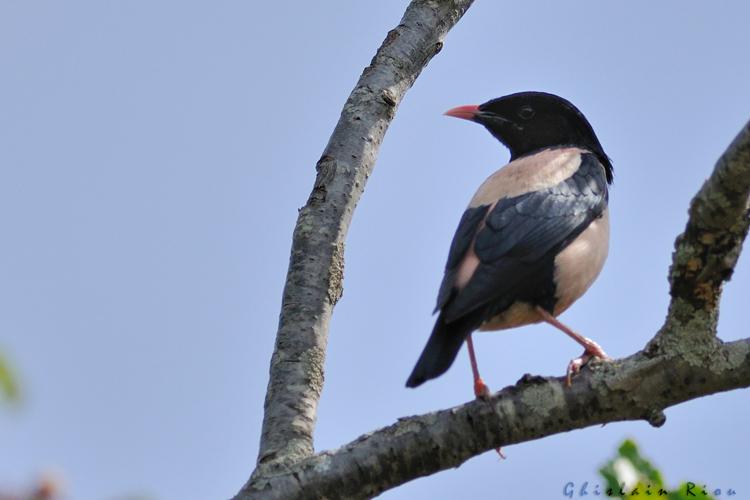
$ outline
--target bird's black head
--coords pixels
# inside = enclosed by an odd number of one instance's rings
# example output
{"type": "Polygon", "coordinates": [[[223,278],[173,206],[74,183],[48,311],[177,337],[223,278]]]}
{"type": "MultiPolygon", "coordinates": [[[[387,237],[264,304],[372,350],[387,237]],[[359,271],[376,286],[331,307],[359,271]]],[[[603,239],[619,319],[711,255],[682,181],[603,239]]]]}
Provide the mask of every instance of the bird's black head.
{"type": "Polygon", "coordinates": [[[485,126],[490,133],[509,148],[511,155],[511,160],[546,148],[562,146],[576,146],[590,151],[596,155],[606,170],[607,181],[611,184],[613,176],[613,167],[587,119],[572,103],[558,96],[542,92],[522,92],[494,99],[478,106],[463,106],[449,110],[446,115],[472,120],[485,126]]]}

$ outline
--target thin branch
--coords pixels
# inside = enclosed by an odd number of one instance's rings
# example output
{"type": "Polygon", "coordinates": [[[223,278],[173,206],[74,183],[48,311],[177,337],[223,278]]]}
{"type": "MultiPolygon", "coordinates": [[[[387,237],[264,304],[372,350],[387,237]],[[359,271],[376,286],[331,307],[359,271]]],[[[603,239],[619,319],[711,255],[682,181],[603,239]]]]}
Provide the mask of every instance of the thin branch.
{"type": "Polygon", "coordinates": [[[353,212],[371,172],[383,137],[403,96],[432,57],[440,51],[443,38],[471,5],[472,0],[415,0],[408,7],[399,25],[390,31],[369,66],[365,69],[343,108],[339,121],[317,166],[317,176],[313,190],[306,204],[300,211],[294,233],[289,267],[283,298],[275,349],[272,357],[256,476],[284,463],[291,463],[313,454],[313,432],[324,375],[323,371],[330,318],[333,307],[342,294],[344,241],[353,212]]]}
{"type": "Polygon", "coordinates": [[[678,356],[649,358],[640,353],[612,363],[598,363],[578,376],[571,388],[565,387],[565,379],[525,376],[514,386],[508,387],[492,396],[488,402],[475,401],[450,409],[401,419],[395,424],[365,435],[336,450],[321,453],[297,463],[289,469],[256,482],[255,488],[243,491],[241,498],[368,498],[415,478],[458,466],[473,456],[500,446],[507,446],[593,425],[630,420],[645,420],[658,427],[666,421],[661,409],[692,399],[718,392],[750,386],[750,338],[722,346],[716,354],[724,361],[714,365],[695,366],[678,356]]]}

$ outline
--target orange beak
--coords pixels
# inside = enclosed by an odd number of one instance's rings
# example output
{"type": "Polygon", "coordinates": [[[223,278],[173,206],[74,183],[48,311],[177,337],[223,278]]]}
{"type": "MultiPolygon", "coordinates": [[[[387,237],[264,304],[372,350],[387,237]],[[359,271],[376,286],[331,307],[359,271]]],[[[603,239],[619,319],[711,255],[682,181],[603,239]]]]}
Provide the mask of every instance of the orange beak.
{"type": "Polygon", "coordinates": [[[444,115],[450,116],[454,117],[473,121],[475,116],[479,111],[479,105],[465,105],[463,106],[455,107],[445,112],[444,115]]]}

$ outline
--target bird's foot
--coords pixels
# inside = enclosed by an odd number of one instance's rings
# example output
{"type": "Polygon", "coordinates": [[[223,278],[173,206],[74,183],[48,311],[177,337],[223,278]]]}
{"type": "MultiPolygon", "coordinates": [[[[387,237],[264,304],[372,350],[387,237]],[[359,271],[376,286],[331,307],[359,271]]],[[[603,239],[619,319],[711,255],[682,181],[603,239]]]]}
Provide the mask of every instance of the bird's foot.
{"type": "Polygon", "coordinates": [[[490,397],[490,391],[487,385],[483,381],[480,376],[474,380],[474,392],[477,399],[486,400],[490,397]]]}
{"type": "Polygon", "coordinates": [[[611,359],[602,348],[599,344],[592,340],[585,337],[583,337],[585,342],[584,346],[585,350],[584,354],[588,353],[591,356],[596,357],[602,360],[609,360],[611,359]]]}
{"type": "Polygon", "coordinates": [[[585,338],[588,344],[583,354],[578,358],[571,360],[566,371],[566,384],[569,388],[572,384],[572,377],[580,372],[581,368],[589,362],[594,357],[605,361],[612,360],[597,343],[589,339],[585,338]]]}
{"type": "MultiPolygon", "coordinates": [[[[490,395],[490,391],[487,385],[482,381],[481,377],[477,377],[474,382],[474,391],[477,399],[484,401],[488,401],[490,395]]],[[[500,459],[506,459],[501,447],[498,447],[494,449],[498,455],[500,459]]]]}
{"type": "MultiPolygon", "coordinates": [[[[490,391],[488,387],[481,378],[477,376],[474,381],[474,390],[476,398],[483,401],[488,401],[490,395],[490,391]]],[[[498,447],[494,449],[498,455],[500,459],[506,459],[501,447],[498,447]]]]}
{"type": "Polygon", "coordinates": [[[566,386],[571,388],[572,382],[572,377],[578,373],[579,373],[581,368],[591,359],[591,355],[586,351],[584,351],[583,355],[578,358],[571,360],[568,365],[566,372],[566,386]]]}

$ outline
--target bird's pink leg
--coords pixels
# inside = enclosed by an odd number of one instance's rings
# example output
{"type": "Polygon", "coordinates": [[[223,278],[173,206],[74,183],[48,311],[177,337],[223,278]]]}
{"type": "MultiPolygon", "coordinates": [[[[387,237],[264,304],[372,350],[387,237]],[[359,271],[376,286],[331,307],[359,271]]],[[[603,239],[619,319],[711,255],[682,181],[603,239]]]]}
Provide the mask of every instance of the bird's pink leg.
{"type": "MultiPolygon", "coordinates": [[[[490,393],[488,386],[484,383],[479,374],[472,338],[470,333],[466,340],[474,381],[474,389],[475,395],[478,399],[487,400],[490,393]]],[[[501,459],[505,459],[506,458],[500,447],[495,449],[501,459]]]]}
{"type": "Polygon", "coordinates": [[[487,399],[490,393],[489,389],[480,376],[479,373],[471,334],[469,334],[466,340],[473,375],[475,396],[480,399],[487,399]]]}
{"type": "Polygon", "coordinates": [[[611,359],[595,341],[582,336],[574,331],[558,320],[548,312],[539,306],[536,306],[536,311],[544,321],[562,331],[586,349],[582,356],[571,361],[570,362],[567,369],[567,385],[570,386],[572,376],[580,371],[581,367],[585,365],[592,357],[596,357],[605,360],[611,359]]]}

